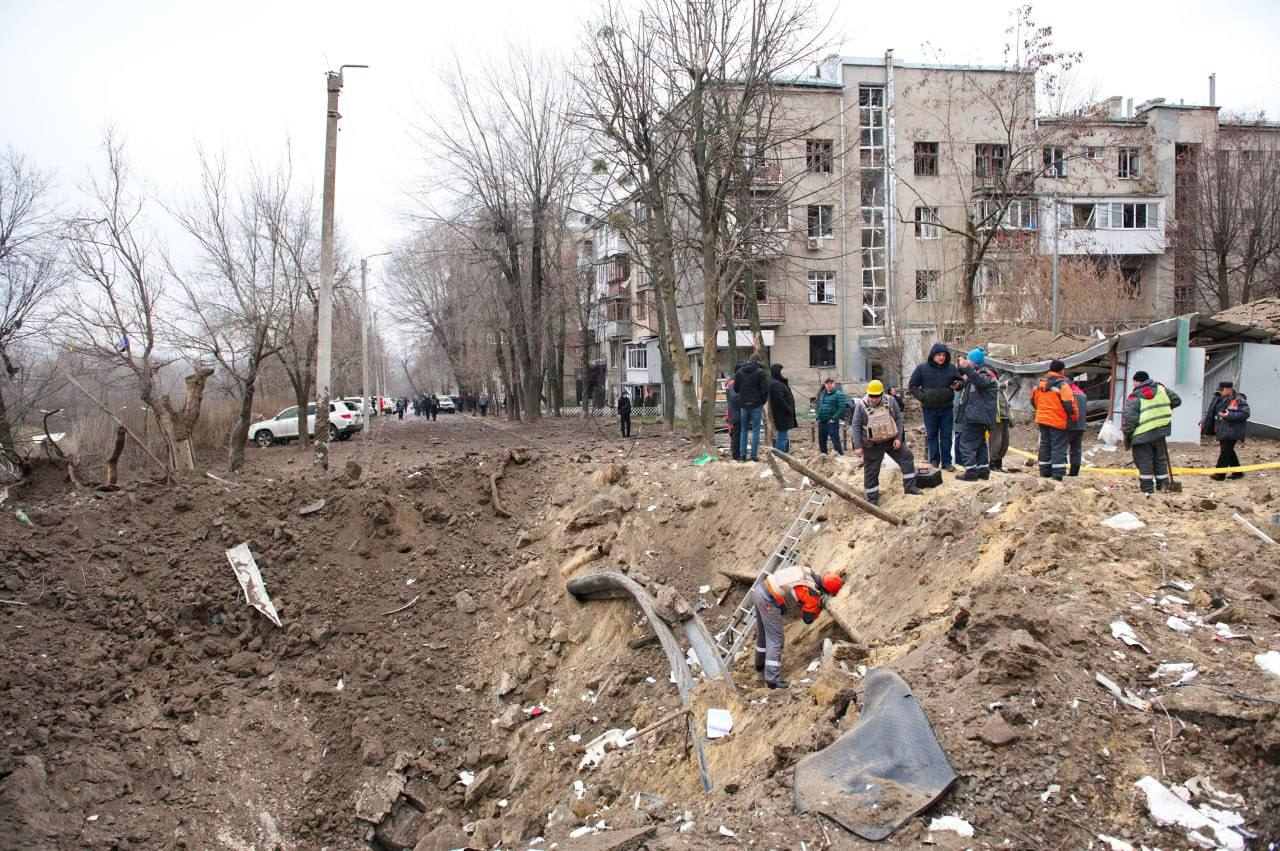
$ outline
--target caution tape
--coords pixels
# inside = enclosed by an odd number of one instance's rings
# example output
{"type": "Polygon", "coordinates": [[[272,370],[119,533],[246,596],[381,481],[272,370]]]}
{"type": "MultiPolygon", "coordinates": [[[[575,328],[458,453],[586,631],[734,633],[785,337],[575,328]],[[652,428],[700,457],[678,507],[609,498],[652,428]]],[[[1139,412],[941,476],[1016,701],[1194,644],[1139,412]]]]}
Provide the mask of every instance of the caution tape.
{"type": "MultiPolygon", "coordinates": [[[[1172,473],[1178,475],[1208,475],[1280,469],[1280,462],[1268,462],[1266,463],[1218,468],[1192,468],[1176,467],[1172,468],[1172,473]]],[[[1083,466],[1080,471],[1089,473],[1119,475],[1137,475],[1139,471],[1135,468],[1122,468],[1083,466]]],[[[1038,455],[1010,446],[1007,451],[1032,460],[1038,459],[1038,455]]]]}

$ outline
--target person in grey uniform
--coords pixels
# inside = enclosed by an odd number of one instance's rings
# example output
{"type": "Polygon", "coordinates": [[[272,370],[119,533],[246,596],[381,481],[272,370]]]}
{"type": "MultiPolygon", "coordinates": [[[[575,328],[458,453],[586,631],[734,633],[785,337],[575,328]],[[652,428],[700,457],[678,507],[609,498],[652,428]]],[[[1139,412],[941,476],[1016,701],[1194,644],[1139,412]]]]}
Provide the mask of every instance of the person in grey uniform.
{"type": "Polygon", "coordinates": [[[913,454],[906,444],[903,419],[897,400],[885,394],[882,381],[873,380],[868,384],[866,396],[855,402],[852,417],[851,432],[855,456],[863,458],[864,488],[867,500],[873,504],[878,504],[880,490],[879,479],[883,459],[887,455],[897,463],[902,472],[904,492],[910,495],[924,495],[915,482],[916,475],[913,454]]]}
{"type": "Polygon", "coordinates": [[[787,689],[789,684],[781,679],[782,655],[785,638],[783,616],[788,611],[799,611],[806,624],[812,623],[822,611],[826,597],[838,594],[843,585],[841,578],[832,572],[820,577],[806,566],[788,565],[759,580],[752,590],[756,624],[755,669],[763,673],[766,685],[771,689],[787,689]]]}

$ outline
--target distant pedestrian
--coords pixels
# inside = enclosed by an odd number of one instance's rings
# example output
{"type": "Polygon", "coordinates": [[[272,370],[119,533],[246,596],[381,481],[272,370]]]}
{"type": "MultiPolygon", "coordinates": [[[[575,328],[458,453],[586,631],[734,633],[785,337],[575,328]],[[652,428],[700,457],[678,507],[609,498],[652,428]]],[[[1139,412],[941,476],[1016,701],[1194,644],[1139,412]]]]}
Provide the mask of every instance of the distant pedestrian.
{"type": "Polygon", "coordinates": [[[1038,459],[1040,477],[1062,481],[1068,469],[1068,425],[1079,417],[1070,383],[1064,373],[1065,365],[1061,359],[1053,359],[1047,371],[1031,394],[1031,400],[1036,412],[1035,419],[1040,432],[1038,459]]]}
{"type": "Polygon", "coordinates": [[[486,417],[488,408],[490,403],[490,398],[486,392],[482,392],[478,398],[478,403],[480,415],[482,417],[486,417]]]}
{"type": "Polygon", "coordinates": [[[437,421],[440,407],[439,399],[437,395],[433,393],[430,397],[428,403],[428,411],[431,421],[437,421]]]}
{"type": "Polygon", "coordinates": [[[736,461],[741,459],[741,413],[734,378],[730,377],[726,381],[725,387],[726,401],[726,420],[729,425],[730,449],[732,459],[736,461]]]}
{"type": "Polygon", "coordinates": [[[1169,458],[1167,451],[1166,438],[1171,435],[1172,411],[1181,405],[1181,398],[1162,384],[1151,379],[1146,371],[1138,371],[1133,375],[1134,389],[1127,397],[1122,416],[1122,426],[1126,447],[1132,450],[1134,461],[1138,469],[1140,490],[1149,495],[1156,490],[1168,490],[1171,483],[1169,458]]]}
{"type": "MultiPolygon", "coordinates": [[[[1220,442],[1220,452],[1215,466],[1220,469],[1242,466],[1235,449],[1236,444],[1245,437],[1246,423],[1250,416],[1250,410],[1246,395],[1235,390],[1233,382],[1224,380],[1218,384],[1218,392],[1213,398],[1201,423],[1201,433],[1215,437],[1220,442]]],[[[1228,477],[1227,473],[1214,473],[1210,477],[1215,480],[1221,481],[1228,477]]],[[[1244,472],[1236,471],[1229,474],[1231,479],[1244,478],[1244,472]]]]}
{"type": "Polygon", "coordinates": [[[961,404],[963,411],[964,424],[961,434],[962,455],[965,471],[957,476],[957,480],[966,481],[986,480],[990,478],[988,434],[995,426],[999,392],[999,380],[994,370],[985,365],[986,354],[984,348],[978,347],[960,356],[958,366],[965,382],[961,404]]]}
{"type": "Polygon", "coordinates": [[[628,393],[624,390],[621,394],[617,403],[617,410],[620,421],[621,435],[624,439],[631,436],[631,416],[632,404],[628,393]]]}
{"type": "Polygon", "coordinates": [[[748,361],[735,372],[735,386],[737,390],[741,421],[740,448],[740,461],[747,461],[749,444],[749,461],[758,461],[758,450],[763,414],[763,406],[768,398],[768,376],[761,364],[762,358],[758,352],[753,352],[748,361]]]}
{"type": "Polygon", "coordinates": [[[395,406],[395,412],[399,420],[403,420],[406,406],[405,400],[402,396],[396,399],[395,406]]]}
{"type": "Polygon", "coordinates": [[[866,396],[854,403],[850,433],[855,455],[863,459],[864,487],[867,501],[878,505],[880,488],[879,479],[883,459],[887,454],[899,467],[902,474],[904,493],[911,495],[924,494],[915,482],[916,474],[913,455],[907,446],[902,413],[897,400],[885,393],[883,383],[873,379],[867,386],[866,396]]]}
{"type": "Polygon", "coordinates": [[[926,361],[916,367],[908,382],[908,392],[922,404],[929,460],[931,465],[949,471],[953,470],[952,461],[953,406],[960,376],[958,369],[951,361],[950,349],[944,342],[938,342],[933,345],[926,361]]]}
{"type": "Polygon", "coordinates": [[[1083,460],[1083,440],[1087,425],[1087,396],[1085,392],[1076,382],[1072,381],[1069,385],[1073,395],[1078,415],[1077,419],[1068,423],[1068,461],[1069,465],[1067,475],[1071,477],[1079,476],[1083,460]]]}
{"type": "Polygon", "coordinates": [[[828,377],[823,383],[823,391],[820,395],[816,412],[819,450],[823,455],[827,454],[827,447],[829,440],[836,454],[843,456],[843,450],[840,437],[840,423],[846,413],[847,403],[842,390],[836,386],[833,378],[828,377]]]}
{"type": "Polygon", "coordinates": [[[996,396],[997,408],[995,425],[990,432],[989,439],[990,469],[1003,472],[1003,459],[1007,453],[1009,446],[1011,427],[1009,401],[1006,395],[1008,381],[1002,381],[998,386],[998,391],[996,396]]]}
{"type": "Polygon", "coordinates": [[[796,417],[794,396],[790,388],[788,379],[783,376],[783,365],[775,362],[770,367],[772,380],[769,386],[769,408],[775,431],[774,448],[784,452],[790,452],[789,432],[798,426],[796,417]]]}

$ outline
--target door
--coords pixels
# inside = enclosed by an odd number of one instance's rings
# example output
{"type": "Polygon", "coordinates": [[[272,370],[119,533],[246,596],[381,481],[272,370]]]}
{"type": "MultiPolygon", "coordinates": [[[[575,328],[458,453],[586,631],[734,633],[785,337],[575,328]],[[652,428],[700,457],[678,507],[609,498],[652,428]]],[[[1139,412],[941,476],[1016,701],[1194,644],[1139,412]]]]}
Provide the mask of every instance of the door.
{"type": "Polygon", "coordinates": [[[309,436],[314,436],[315,431],[316,411],[316,405],[313,403],[307,407],[307,428],[309,436]]]}
{"type": "Polygon", "coordinates": [[[272,430],[277,438],[293,438],[297,436],[297,414],[298,408],[295,406],[284,410],[277,415],[273,424],[272,430]]]}

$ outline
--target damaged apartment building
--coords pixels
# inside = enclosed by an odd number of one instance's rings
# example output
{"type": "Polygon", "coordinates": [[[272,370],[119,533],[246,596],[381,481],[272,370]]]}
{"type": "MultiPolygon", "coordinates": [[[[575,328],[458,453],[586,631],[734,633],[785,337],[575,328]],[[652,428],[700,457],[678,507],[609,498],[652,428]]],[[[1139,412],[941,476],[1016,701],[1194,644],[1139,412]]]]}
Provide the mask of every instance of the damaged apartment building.
{"type": "MultiPolygon", "coordinates": [[[[999,67],[901,62],[891,51],[876,59],[829,57],[808,77],[779,83],[778,93],[790,126],[806,129],[760,143],[750,175],[754,225],[773,238],[759,241],[731,310],[739,359],[751,348],[746,298],[754,298],[770,359],[783,364],[800,400],[814,393],[825,376],[856,385],[876,377],[897,382],[937,337],[952,338],[966,325],[995,321],[1049,327],[1049,299],[1025,287],[1025,263],[1084,258],[1113,271],[1107,331],[1195,310],[1188,242],[1177,238],[1177,212],[1201,151],[1218,149],[1220,138],[1243,149],[1280,145],[1280,124],[1234,123],[1220,117],[1218,107],[1113,98],[1071,114],[1044,118],[1037,106],[1033,76],[999,67]]],[[[641,400],[662,393],[654,293],[641,264],[630,259],[627,241],[605,217],[581,232],[580,269],[595,276],[597,299],[592,383],[613,400],[623,388],[641,400]]],[[[728,321],[723,321],[712,354],[701,338],[701,296],[694,276],[685,276],[678,293],[684,341],[696,371],[713,367],[720,377],[732,372],[728,321]]]]}

